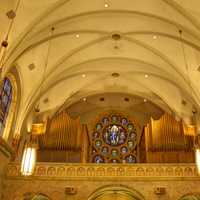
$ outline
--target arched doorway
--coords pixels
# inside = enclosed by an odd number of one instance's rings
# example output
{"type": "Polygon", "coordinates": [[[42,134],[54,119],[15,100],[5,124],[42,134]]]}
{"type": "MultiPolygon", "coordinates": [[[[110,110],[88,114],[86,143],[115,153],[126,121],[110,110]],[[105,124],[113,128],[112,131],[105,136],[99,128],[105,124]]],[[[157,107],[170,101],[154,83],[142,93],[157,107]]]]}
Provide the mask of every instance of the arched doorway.
{"type": "Polygon", "coordinates": [[[88,199],[89,200],[108,200],[112,199],[123,200],[144,200],[144,197],[137,191],[124,186],[105,186],[95,191],[88,199]]]}
{"type": "Polygon", "coordinates": [[[35,194],[31,193],[28,193],[24,194],[23,200],[51,200],[49,197],[43,194],[35,194]]]}
{"type": "Polygon", "coordinates": [[[37,194],[35,195],[30,199],[33,200],[50,200],[50,198],[49,198],[45,195],[41,194],[37,194]]]}
{"type": "Polygon", "coordinates": [[[185,195],[178,200],[200,200],[200,194],[189,194],[185,195]]]}

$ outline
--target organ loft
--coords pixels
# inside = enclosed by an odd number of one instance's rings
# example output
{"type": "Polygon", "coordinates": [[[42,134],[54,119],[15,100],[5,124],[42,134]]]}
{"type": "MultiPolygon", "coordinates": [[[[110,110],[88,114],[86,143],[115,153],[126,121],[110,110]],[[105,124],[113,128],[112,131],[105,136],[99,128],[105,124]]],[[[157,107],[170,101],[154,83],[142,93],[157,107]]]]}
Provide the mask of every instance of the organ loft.
{"type": "Polygon", "coordinates": [[[0,165],[0,200],[108,200],[112,199],[123,200],[200,200],[200,73],[200,2],[196,0],[47,0],[40,1],[20,0],[1,0],[0,5],[0,165]]]}

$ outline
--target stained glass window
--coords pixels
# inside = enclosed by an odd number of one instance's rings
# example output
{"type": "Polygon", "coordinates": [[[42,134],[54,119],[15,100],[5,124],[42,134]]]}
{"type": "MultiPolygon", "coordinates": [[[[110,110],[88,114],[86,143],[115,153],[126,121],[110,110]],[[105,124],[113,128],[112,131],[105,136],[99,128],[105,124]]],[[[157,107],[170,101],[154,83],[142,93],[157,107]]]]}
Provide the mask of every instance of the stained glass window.
{"type": "Polygon", "coordinates": [[[137,133],[135,125],[131,121],[126,118],[121,116],[122,115],[110,115],[112,116],[107,116],[103,117],[100,121],[97,122],[93,133],[92,136],[92,162],[97,163],[136,163],[137,161],[137,133]]]}
{"type": "Polygon", "coordinates": [[[11,103],[12,97],[12,88],[10,80],[7,78],[5,78],[3,82],[3,83],[0,93],[0,136],[2,136],[4,128],[5,128],[6,120],[8,115],[9,109],[11,103]]]}

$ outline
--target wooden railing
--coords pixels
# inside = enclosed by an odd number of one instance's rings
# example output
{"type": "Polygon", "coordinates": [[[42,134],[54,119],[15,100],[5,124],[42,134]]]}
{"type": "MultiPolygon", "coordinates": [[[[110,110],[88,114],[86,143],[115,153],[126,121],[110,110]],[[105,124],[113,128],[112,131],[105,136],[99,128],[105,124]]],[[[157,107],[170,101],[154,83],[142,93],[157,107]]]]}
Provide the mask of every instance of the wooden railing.
{"type": "MultiPolygon", "coordinates": [[[[113,179],[132,179],[130,180],[139,179],[153,179],[151,178],[160,179],[199,179],[200,181],[200,176],[198,175],[197,170],[195,164],[74,164],[52,163],[38,163],[35,169],[35,171],[32,177],[39,179],[99,179],[104,178],[113,179]]],[[[24,178],[20,172],[20,164],[14,163],[10,163],[7,168],[7,178],[24,178]]]]}

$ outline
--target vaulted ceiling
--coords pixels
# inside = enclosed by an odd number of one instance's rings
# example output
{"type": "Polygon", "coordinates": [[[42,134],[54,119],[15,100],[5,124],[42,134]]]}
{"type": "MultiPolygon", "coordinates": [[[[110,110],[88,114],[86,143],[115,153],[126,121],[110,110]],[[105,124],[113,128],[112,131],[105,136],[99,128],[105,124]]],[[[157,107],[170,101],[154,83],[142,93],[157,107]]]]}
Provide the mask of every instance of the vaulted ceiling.
{"type": "Polygon", "coordinates": [[[21,104],[18,116],[18,128],[27,115],[40,100],[41,112],[57,108],[69,101],[69,104],[88,96],[110,92],[115,93],[136,95],[142,98],[147,99],[167,112],[169,107],[178,117],[191,117],[193,108],[199,109],[200,101],[200,73],[198,69],[200,62],[199,52],[200,48],[200,0],[182,0],[41,0],[23,0],[19,1],[13,0],[0,0],[0,39],[4,39],[11,23],[5,13],[11,9],[15,10],[17,5],[17,15],[14,19],[8,39],[9,43],[3,70],[4,75],[15,65],[20,75],[22,90],[21,104]],[[48,50],[50,56],[46,60],[48,50]],[[111,75],[118,72],[118,76],[111,75]]]}

